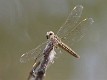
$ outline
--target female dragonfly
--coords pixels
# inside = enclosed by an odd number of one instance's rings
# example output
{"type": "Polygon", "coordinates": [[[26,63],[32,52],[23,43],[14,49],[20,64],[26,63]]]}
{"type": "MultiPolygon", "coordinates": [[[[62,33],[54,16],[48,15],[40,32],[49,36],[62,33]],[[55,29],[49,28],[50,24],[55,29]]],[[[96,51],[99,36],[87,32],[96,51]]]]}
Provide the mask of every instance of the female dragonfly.
{"type": "Polygon", "coordinates": [[[47,32],[46,35],[47,41],[38,46],[34,49],[31,50],[27,52],[22,55],[20,61],[23,62],[30,61],[28,60],[34,59],[36,60],[34,66],[33,64],[33,68],[30,73],[28,80],[33,80],[33,79],[30,78],[34,78],[34,80],[38,80],[42,80],[44,75],[45,75],[46,70],[48,65],[51,63],[53,63],[53,60],[56,53],[55,51],[58,47],[61,48],[73,56],[77,58],[80,58],[80,56],[75,52],[66,44],[62,41],[66,40],[69,44],[73,44],[81,39],[86,33],[90,24],[92,24],[94,22],[92,18],[88,18],[84,19],[83,20],[79,22],[79,20],[81,16],[83,8],[83,6],[82,5],[78,5],[76,6],[75,6],[73,10],[72,10],[64,24],[63,24],[55,35],[53,31],[51,31],[47,32]],[[38,52],[39,54],[37,57],[38,52]]]}

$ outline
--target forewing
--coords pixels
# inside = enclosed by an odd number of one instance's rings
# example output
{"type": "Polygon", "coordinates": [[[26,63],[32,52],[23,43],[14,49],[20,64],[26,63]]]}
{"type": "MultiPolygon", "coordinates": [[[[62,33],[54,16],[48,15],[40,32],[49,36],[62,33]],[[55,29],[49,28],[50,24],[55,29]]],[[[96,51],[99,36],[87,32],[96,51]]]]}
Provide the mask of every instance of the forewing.
{"type": "Polygon", "coordinates": [[[21,56],[20,61],[21,63],[25,63],[31,60],[35,60],[34,59],[36,60],[37,58],[42,56],[44,48],[45,48],[47,42],[42,43],[41,45],[39,45],[35,48],[25,53],[21,56]]]}
{"type": "Polygon", "coordinates": [[[73,45],[75,43],[79,41],[85,36],[89,29],[90,25],[94,22],[92,18],[88,18],[83,20],[75,26],[73,30],[69,32],[69,34],[65,35],[69,37],[65,37],[65,39],[68,43],[69,44],[73,45]]]}
{"type": "Polygon", "coordinates": [[[73,10],[72,10],[64,24],[62,25],[57,33],[57,35],[61,38],[63,38],[67,35],[65,34],[69,34],[67,33],[72,30],[74,28],[78,21],[81,16],[83,8],[83,6],[82,5],[78,5],[76,6],[75,6],[73,10]]]}

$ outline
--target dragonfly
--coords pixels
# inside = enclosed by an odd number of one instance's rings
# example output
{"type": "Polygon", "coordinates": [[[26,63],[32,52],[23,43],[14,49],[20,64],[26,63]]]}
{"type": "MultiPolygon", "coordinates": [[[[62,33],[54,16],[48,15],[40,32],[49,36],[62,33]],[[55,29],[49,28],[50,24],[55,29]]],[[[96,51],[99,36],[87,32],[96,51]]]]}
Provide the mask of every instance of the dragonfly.
{"type": "MultiPolygon", "coordinates": [[[[76,5],[68,16],[65,22],[60,28],[57,32],[56,34],[52,31],[47,32],[46,35],[47,40],[48,41],[44,42],[35,48],[23,54],[20,59],[21,62],[26,62],[31,60],[35,60],[35,65],[34,63],[33,68],[31,72],[32,72],[33,76],[37,73],[41,65],[42,65],[43,68],[42,62],[43,63],[44,63],[45,68],[44,69],[45,69],[44,74],[46,70],[48,65],[49,64],[54,62],[54,59],[56,52],[57,49],[61,48],[71,55],[77,58],[80,58],[80,56],[66,44],[65,45],[64,41],[67,42],[67,43],[72,45],[77,42],[81,40],[86,34],[89,28],[89,26],[95,21],[91,18],[86,18],[80,21],[80,18],[82,14],[83,8],[83,6],[81,5],[77,5],[77,7],[76,5]],[[44,58],[49,57],[46,59],[44,58]]],[[[43,74],[43,69],[42,71],[43,74]]]]}

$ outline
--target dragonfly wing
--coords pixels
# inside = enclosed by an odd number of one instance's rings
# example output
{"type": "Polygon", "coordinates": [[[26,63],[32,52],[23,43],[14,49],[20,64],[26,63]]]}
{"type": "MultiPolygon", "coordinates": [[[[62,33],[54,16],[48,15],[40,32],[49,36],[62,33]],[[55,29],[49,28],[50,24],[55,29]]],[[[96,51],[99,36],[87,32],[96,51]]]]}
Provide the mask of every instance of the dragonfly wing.
{"type": "Polygon", "coordinates": [[[74,28],[78,21],[81,16],[83,8],[83,6],[82,5],[78,5],[76,6],[75,6],[73,10],[72,10],[64,24],[62,25],[57,33],[57,35],[61,38],[63,38],[67,35],[65,34],[69,34],[67,33],[72,30],[74,28]]]}
{"type": "Polygon", "coordinates": [[[71,44],[72,45],[77,42],[81,40],[85,35],[88,31],[89,30],[89,26],[94,22],[92,18],[88,18],[83,20],[78,24],[77,24],[73,30],[68,33],[70,34],[67,34],[68,38],[67,36],[65,40],[67,40],[68,44],[71,44]]]}
{"type": "Polygon", "coordinates": [[[20,61],[21,63],[25,63],[31,60],[37,59],[39,57],[43,54],[43,51],[45,47],[47,42],[42,43],[41,45],[39,45],[35,48],[25,53],[21,56],[20,61]]]}

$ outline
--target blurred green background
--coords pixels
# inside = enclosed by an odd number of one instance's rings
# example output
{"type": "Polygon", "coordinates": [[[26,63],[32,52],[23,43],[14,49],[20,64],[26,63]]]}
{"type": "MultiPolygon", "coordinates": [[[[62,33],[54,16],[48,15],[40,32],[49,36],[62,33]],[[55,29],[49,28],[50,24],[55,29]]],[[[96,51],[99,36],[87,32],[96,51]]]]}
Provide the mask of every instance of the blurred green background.
{"type": "Polygon", "coordinates": [[[28,51],[33,48],[34,48],[38,45],[44,41],[46,41],[45,35],[47,31],[51,30],[55,32],[57,32],[57,31],[64,22],[66,19],[68,15],[73,8],[75,6],[79,4],[83,5],[84,7],[83,13],[81,19],[88,17],[92,17],[95,21],[93,25],[90,26],[90,29],[88,33],[82,40],[77,43],[72,47],[81,57],[80,59],[76,59],[71,56],[68,54],[61,54],[57,56],[56,55],[55,63],[48,68],[47,73],[45,80],[107,80],[107,28],[107,0],[0,0],[0,80],[27,80],[28,74],[32,67],[34,61],[31,61],[24,64],[19,61],[20,57],[24,52],[28,51]]]}

